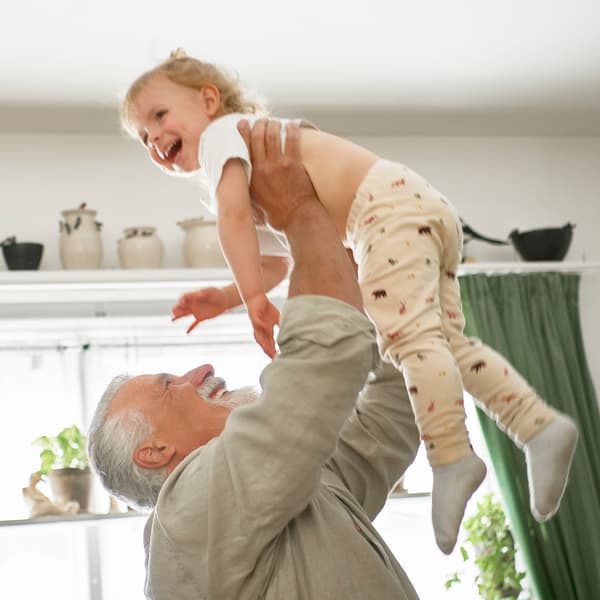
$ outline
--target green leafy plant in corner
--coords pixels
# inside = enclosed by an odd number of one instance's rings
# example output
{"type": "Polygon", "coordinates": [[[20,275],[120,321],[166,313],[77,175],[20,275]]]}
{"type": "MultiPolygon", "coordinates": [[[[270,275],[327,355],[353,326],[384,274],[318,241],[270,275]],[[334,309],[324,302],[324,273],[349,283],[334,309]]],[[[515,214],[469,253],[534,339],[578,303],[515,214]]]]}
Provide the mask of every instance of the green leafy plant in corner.
{"type": "MultiPolygon", "coordinates": [[[[487,494],[477,504],[477,512],[463,522],[463,528],[467,533],[466,542],[471,545],[475,563],[479,571],[475,578],[479,596],[487,600],[517,599],[523,590],[521,582],[527,574],[517,570],[515,560],[517,549],[501,503],[491,494],[487,494]]],[[[458,573],[454,573],[445,583],[447,589],[461,581],[458,573]]],[[[465,547],[461,546],[460,551],[465,562],[469,561],[471,556],[465,547]]]]}
{"type": "Polygon", "coordinates": [[[38,446],[42,449],[40,453],[40,457],[41,465],[39,470],[42,475],[47,475],[53,469],[69,468],[84,469],[89,468],[89,461],[87,453],[87,438],[81,432],[77,426],[73,425],[62,430],[55,436],[42,436],[33,441],[33,445],[38,446]]]}

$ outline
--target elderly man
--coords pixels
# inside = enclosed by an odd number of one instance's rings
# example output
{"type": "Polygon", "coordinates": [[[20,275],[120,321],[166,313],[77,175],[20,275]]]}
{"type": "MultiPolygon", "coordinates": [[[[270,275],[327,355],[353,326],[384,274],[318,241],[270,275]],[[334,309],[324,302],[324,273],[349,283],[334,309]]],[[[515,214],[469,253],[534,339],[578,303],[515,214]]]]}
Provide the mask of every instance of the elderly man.
{"type": "Polygon", "coordinates": [[[403,380],[392,367],[380,366],[373,327],[364,314],[355,274],[334,227],[320,204],[300,163],[297,127],[291,126],[282,156],[278,123],[259,121],[251,131],[241,130],[251,145],[253,160],[252,194],[265,210],[270,222],[287,235],[294,263],[278,338],[280,354],[261,374],[262,393],[255,399],[243,391],[226,391],[224,380],[216,378],[210,365],[201,366],[184,375],[157,374],[113,379],[101,400],[88,433],[91,460],[107,490],[134,505],[153,508],[145,529],[147,597],[160,600],[353,600],[417,599],[410,581],[372,525],[389,492],[416,454],[418,436],[403,380]]]}

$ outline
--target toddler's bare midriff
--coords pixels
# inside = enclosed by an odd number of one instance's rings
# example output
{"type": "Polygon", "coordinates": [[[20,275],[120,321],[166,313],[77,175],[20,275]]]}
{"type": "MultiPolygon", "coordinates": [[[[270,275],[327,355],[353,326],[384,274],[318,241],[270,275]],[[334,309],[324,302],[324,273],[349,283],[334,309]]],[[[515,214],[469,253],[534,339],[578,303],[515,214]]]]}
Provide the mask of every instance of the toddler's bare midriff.
{"type": "Polygon", "coordinates": [[[346,224],[350,208],[357,190],[369,170],[378,159],[376,154],[352,142],[318,130],[301,129],[301,154],[303,163],[311,179],[319,198],[333,219],[340,236],[345,239],[346,224]]]}

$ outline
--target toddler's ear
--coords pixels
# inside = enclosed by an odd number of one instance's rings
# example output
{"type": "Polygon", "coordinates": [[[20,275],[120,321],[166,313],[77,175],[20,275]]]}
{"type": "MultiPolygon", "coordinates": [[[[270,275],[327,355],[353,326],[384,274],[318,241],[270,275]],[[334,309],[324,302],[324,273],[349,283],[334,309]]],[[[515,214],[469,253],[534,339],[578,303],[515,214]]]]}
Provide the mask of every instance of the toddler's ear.
{"type": "Polygon", "coordinates": [[[220,93],[217,87],[211,84],[207,84],[202,87],[200,91],[205,110],[209,117],[213,117],[217,115],[221,107],[221,102],[220,93]]]}

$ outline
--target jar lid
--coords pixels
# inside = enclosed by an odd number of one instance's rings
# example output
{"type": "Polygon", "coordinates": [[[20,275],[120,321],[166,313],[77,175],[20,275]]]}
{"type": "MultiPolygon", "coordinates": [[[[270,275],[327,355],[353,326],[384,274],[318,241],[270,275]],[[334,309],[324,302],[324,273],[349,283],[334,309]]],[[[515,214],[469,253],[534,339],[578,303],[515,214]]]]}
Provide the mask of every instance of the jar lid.
{"type": "Polygon", "coordinates": [[[64,209],[61,213],[65,218],[69,216],[74,215],[88,214],[92,216],[92,217],[96,215],[97,211],[92,209],[84,208],[75,208],[73,209],[64,209]]]}
{"type": "Polygon", "coordinates": [[[216,224],[216,220],[208,219],[201,217],[194,217],[186,219],[182,221],[178,221],[176,224],[184,229],[189,229],[187,228],[194,227],[204,225],[211,225],[211,226],[216,224]]]}
{"type": "Polygon", "coordinates": [[[124,229],[123,231],[125,235],[134,235],[142,233],[150,234],[156,231],[156,226],[132,226],[124,229]]]}

